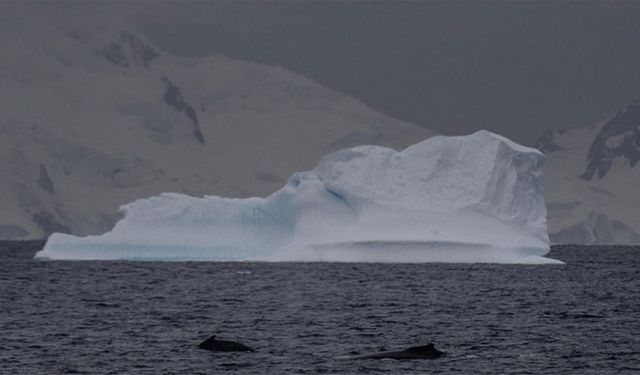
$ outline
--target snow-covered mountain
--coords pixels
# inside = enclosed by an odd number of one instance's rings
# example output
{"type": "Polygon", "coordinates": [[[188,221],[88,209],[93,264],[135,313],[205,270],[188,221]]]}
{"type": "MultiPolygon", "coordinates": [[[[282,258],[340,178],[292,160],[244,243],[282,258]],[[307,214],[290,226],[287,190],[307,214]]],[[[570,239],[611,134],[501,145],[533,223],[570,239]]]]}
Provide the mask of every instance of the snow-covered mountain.
{"type": "Polygon", "coordinates": [[[119,217],[118,207],[124,203],[163,192],[179,192],[194,195],[212,194],[236,197],[263,196],[277,190],[293,172],[311,168],[322,155],[347,147],[369,143],[400,148],[432,136],[434,132],[381,115],[362,103],[279,67],[273,67],[217,56],[202,58],[177,57],[160,50],[142,36],[129,30],[86,30],[43,26],[31,32],[5,32],[0,37],[0,173],[0,238],[41,238],[52,232],[69,232],[79,235],[108,231],[119,217]]]}
{"type": "Polygon", "coordinates": [[[544,169],[545,187],[545,197],[549,214],[549,229],[551,240],[556,243],[603,244],[640,244],[640,150],[640,101],[636,101],[623,108],[611,118],[592,126],[544,134],[538,141],[537,147],[547,155],[544,169]]]}

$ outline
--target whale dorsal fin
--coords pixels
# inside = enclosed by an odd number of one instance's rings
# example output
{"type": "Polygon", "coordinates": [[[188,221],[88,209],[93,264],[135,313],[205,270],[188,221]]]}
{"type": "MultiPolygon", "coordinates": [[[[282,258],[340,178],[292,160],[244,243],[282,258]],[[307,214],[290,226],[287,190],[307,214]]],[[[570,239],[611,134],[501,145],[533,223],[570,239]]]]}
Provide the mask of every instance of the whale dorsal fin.
{"type": "Polygon", "coordinates": [[[216,341],[215,335],[212,335],[212,336],[205,340],[202,344],[210,344],[216,341]]]}

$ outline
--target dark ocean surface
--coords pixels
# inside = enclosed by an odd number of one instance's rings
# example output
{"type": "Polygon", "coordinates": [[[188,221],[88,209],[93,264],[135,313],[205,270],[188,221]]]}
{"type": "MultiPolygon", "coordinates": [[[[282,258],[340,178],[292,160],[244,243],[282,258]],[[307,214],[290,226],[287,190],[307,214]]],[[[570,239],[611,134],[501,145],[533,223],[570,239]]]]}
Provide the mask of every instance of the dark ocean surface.
{"type": "Polygon", "coordinates": [[[41,243],[0,243],[0,374],[308,374],[329,373],[364,374],[640,374],[640,247],[555,247],[549,256],[566,261],[567,265],[404,264],[256,263],[203,263],[34,261],[30,258],[41,243]],[[341,360],[335,358],[353,351],[361,352],[399,349],[431,342],[449,355],[438,360],[341,360]],[[198,349],[197,345],[212,334],[254,347],[255,353],[216,353],[198,349]]]}

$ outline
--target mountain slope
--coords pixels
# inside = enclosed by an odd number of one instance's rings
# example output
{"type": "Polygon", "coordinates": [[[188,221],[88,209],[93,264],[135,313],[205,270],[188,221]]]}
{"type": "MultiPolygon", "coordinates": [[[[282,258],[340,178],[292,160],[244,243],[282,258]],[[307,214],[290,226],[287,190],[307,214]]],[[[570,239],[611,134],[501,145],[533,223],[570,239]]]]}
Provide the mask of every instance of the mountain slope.
{"type": "Polygon", "coordinates": [[[0,57],[0,184],[0,238],[41,238],[56,230],[80,235],[105,232],[117,221],[119,205],[163,192],[180,192],[196,195],[210,194],[240,197],[266,195],[276,190],[292,172],[311,168],[321,156],[336,150],[361,144],[376,144],[399,148],[429,137],[435,133],[379,114],[357,101],[283,69],[217,56],[202,58],[180,58],[161,51],[135,32],[124,30],[87,31],[41,27],[39,31],[2,34],[0,45],[5,52],[0,57]]]}
{"type": "Polygon", "coordinates": [[[640,206],[640,167],[637,163],[640,159],[640,102],[636,101],[623,108],[611,118],[592,126],[545,134],[539,139],[537,147],[547,154],[544,171],[545,181],[545,197],[549,214],[549,230],[552,241],[558,243],[601,244],[640,244],[640,216],[637,211],[640,206]]]}

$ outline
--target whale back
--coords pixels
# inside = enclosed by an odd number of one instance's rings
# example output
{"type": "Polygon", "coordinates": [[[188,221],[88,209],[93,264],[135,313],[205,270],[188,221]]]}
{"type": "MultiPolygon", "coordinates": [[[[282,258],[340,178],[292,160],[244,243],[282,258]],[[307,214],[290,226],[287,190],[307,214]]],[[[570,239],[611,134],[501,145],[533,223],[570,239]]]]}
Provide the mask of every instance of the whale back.
{"type": "Polygon", "coordinates": [[[432,353],[435,349],[433,343],[428,343],[430,344],[420,346],[410,347],[404,351],[412,353],[417,354],[423,354],[432,353]]]}
{"type": "Polygon", "coordinates": [[[439,357],[444,354],[444,353],[437,350],[432,343],[427,344],[427,345],[411,347],[405,350],[404,352],[420,356],[431,357],[435,357],[435,358],[439,357]]]}
{"type": "Polygon", "coordinates": [[[216,340],[215,335],[214,335],[200,344],[199,343],[199,348],[207,350],[228,352],[249,351],[255,351],[243,344],[231,341],[221,340],[216,340]]]}

